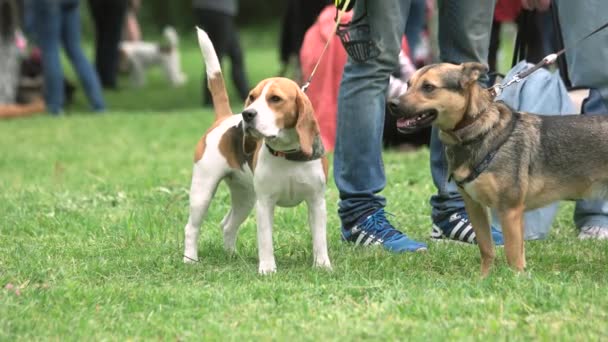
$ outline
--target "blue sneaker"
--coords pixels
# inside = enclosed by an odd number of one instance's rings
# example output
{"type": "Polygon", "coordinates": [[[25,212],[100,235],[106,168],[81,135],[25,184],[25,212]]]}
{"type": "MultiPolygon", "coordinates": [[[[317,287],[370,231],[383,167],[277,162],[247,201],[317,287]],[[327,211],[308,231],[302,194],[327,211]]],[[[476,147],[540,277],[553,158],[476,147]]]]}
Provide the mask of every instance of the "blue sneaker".
{"type": "Polygon", "coordinates": [[[349,229],[342,228],[342,240],[363,246],[376,245],[381,244],[387,250],[395,253],[425,251],[428,248],[426,244],[409,239],[406,235],[393,227],[387,219],[385,213],[384,209],[379,209],[363,219],[358,223],[349,229]]]}
{"type": "MultiPolygon", "coordinates": [[[[441,240],[456,241],[465,243],[476,244],[476,238],[475,233],[471,224],[467,213],[463,209],[463,211],[456,212],[449,216],[441,220],[434,222],[432,227],[431,238],[437,240],[441,240]]],[[[494,227],[492,225],[491,230],[494,243],[498,246],[502,246],[504,242],[502,233],[494,227]]]]}

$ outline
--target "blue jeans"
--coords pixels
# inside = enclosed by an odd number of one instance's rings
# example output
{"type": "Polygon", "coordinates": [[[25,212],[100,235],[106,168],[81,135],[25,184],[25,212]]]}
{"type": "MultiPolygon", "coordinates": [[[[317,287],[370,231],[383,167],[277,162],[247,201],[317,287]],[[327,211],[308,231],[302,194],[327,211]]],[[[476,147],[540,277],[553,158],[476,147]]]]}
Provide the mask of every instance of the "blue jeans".
{"type": "MultiPolygon", "coordinates": [[[[608,31],[604,30],[573,48],[566,51],[566,58],[568,65],[568,73],[573,86],[591,88],[590,95],[583,105],[582,111],[585,115],[596,114],[608,114],[608,71],[604,65],[608,57],[608,31]]],[[[599,0],[587,1],[584,6],[574,1],[556,0],[565,48],[572,47],[580,39],[607,21],[605,15],[608,11],[608,2],[599,0]]],[[[596,200],[576,201],[574,220],[577,227],[592,226],[608,227],[608,202],[596,200]]]]}
{"type": "MultiPolygon", "coordinates": [[[[350,226],[362,215],[385,206],[386,199],[378,194],[386,185],[382,157],[382,135],[385,111],[385,94],[391,72],[397,67],[400,44],[410,6],[410,0],[386,0],[382,1],[356,1],[354,18],[358,18],[367,13],[365,20],[370,26],[369,38],[379,50],[378,56],[359,63],[349,57],[345,67],[338,98],[337,134],[334,158],[334,177],[340,196],[338,213],[344,226],[350,226]]],[[[494,5],[494,1],[460,0],[439,1],[439,40],[441,59],[447,62],[460,63],[466,61],[476,61],[485,62],[487,58],[494,5]]],[[[449,184],[443,146],[434,134],[431,141],[431,169],[433,180],[439,193],[432,197],[433,218],[465,207],[453,183],[449,184]]]]}
{"type": "MultiPolygon", "coordinates": [[[[608,228],[608,201],[598,200],[578,200],[576,204],[574,212],[574,222],[577,228],[596,226],[608,228]]],[[[582,112],[586,115],[590,115],[599,114],[608,115],[608,106],[606,106],[606,102],[597,89],[591,89],[590,94],[583,104],[582,112]]],[[[603,63],[599,61],[594,66],[601,68],[600,63],[603,63]]],[[[601,70],[605,72],[602,68],[601,70]]]]}
{"type": "Polygon", "coordinates": [[[406,21],[405,33],[410,50],[413,54],[415,51],[421,40],[421,36],[424,31],[427,20],[426,15],[426,0],[410,0],[411,2],[409,13],[408,17],[406,21]]]}
{"type": "MultiPolygon", "coordinates": [[[[438,36],[439,42],[440,58],[442,62],[459,63],[474,61],[487,64],[493,14],[496,1],[454,0],[438,0],[439,18],[438,36]]],[[[444,147],[438,138],[438,131],[433,127],[430,146],[430,153],[431,173],[434,184],[438,190],[438,194],[431,196],[430,203],[433,209],[431,214],[433,221],[439,220],[456,211],[464,210],[464,203],[455,183],[448,180],[449,177],[444,147]]],[[[486,77],[482,82],[488,81],[486,77]]]]}
{"type": "Polygon", "coordinates": [[[60,57],[60,44],[63,44],[64,49],[78,76],[84,88],[92,108],[95,111],[103,111],[105,107],[101,86],[97,75],[82,51],[80,43],[81,36],[80,31],[79,0],[32,0],[32,8],[35,12],[35,19],[34,23],[37,39],[42,52],[42,60],[45,89],[45,100],[47,109],[50,113],[57,114],[62,112],[64,101],[64,80],[60,57]]]}

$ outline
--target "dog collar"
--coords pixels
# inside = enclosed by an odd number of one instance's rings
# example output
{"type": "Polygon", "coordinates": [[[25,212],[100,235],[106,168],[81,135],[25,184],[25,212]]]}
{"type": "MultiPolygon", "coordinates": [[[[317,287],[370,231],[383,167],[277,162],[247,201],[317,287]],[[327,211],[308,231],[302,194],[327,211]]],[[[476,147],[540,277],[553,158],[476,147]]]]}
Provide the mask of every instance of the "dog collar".
{"type": "Polygon", "coordinates": [[[284,158],[291,161],[299,161],[301,162],[315,160],[321,158],[325,153],[324,147],[321,140],[319,136],[317,135],[314,140],[313,145],[313,150],[311,155],[309,156],[303,153],[301,149],[295,149],[284,151],[280,151],[276,150],[271,147],[266,143],[265,145],[268,150],[273,156],[278,157],[284,158]]]}
{"type": "Polygon", "coordinates": [[[451,172],[448,180],[454,180],[454,181],[458,187],[463,188],[468,183],[472,182],[488,168],[493,159],[500,149],[508,140],[515,128],[517,123],[520,117],[519,113],[513,111],[513,119],[511,120],[510,127],[508,132],[500,143],[483,158],[480,163],[479,163],[471,169],[471,171],[467,177],[461,180],[457,180],[454,178],[451,172]]]}
{"type": "MultiPolygon", "coordinates": [[[[443,131],[443,133],[449,136],[458,144],[463,145],[467,145],[476,141],[485,136],[487,132],[479,136],[469,140],[462,140],[462,137],[469,129],[475,122],[475,119],[465,125],[456,129],[449,131],[443,131]]],[[[487,106],[487,107],[481,110],[475,115],[476,117],[488,111],[491,106],[487,106]]]]}

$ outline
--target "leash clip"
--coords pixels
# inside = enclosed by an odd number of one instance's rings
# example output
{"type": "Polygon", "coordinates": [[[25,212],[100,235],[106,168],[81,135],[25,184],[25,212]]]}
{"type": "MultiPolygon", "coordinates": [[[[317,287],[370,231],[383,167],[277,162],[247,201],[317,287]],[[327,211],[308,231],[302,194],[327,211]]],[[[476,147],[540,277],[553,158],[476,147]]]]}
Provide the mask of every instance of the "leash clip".
{"type": "Polygon", "coordinates": [[[500,83],[496,83],[496,84],[489,88],[490,95],[494,98],[498,97],[502,92],[503,87],[500,83]]]}
{"type": "Polygon", "coordinates": [[[306,92],[306,91],[310,85],[310,81],[307,81],[303,86],[302,84],[301,90],[302,92],[306,92]]]}

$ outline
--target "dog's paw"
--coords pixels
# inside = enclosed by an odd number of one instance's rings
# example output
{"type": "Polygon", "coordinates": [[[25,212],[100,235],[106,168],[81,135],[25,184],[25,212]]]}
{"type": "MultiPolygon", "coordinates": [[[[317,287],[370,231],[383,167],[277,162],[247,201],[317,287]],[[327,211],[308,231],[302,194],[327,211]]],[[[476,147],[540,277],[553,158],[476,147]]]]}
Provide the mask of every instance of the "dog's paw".
{"type": "Polygon", "coordinates": [[[274,262],[261,262],[259,266],[259,270],[258,271],[260,275],[269,275],[275,273],[276,273],[276,266],[274,262]]]}
{"type": "Polygon", "coordinates": [[[332,267],[330,262],[329,259],[323,259],[319,260],[315,260],[312,267],[324,269],[329,271],[332,270],[332,267]]]}

